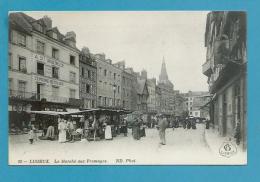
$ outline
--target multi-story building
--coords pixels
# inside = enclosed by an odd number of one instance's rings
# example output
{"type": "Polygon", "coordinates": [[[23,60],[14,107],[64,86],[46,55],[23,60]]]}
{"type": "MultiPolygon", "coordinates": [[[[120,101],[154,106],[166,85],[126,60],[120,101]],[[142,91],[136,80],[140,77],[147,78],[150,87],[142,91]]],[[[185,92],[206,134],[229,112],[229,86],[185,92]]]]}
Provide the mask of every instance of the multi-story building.
{"type": "Polygon", "coordinates": [[[166,65],[164,59],[163,59],[160,76],[159,75],[158,87],[160,88],[161,96],[161,113],[169,115],[172,115],[174,111],[174,87],[170,80],[168,79],[168,75],[166,69],[166,65]]]}
{"type": "Polygon", "coordinates": [[[79,89],[80,99],[83,99],[83,104],[82,108],[86,109],[90,108],[94,108],[96,107],[97,93],[97,85],[96,87],[97,79],[97,67],[95,59],[93,54],[90,53],[88,48],[84,47],[81,52],[79,56],[80,79],[79,84],[79,89]]]}
{"type": "Polygon", "coordinates": [[[136,91],[135,87],[137,83],[137,76],[134,72],[132,68],[126,68],[125,63],[125,61],[121,61],[114,64],[117,67],[122,71],[121,85],[122,89],[121,96],[121,104],[122,108],[127,110],[134,111],[137,109],[136,100],[137,98],[136,91]]]}
{"type": "Polygon", "coordinates": [[[247,64],[247,53],[246,49],[247,45],[246,36],[246,12],[232,11],[216,11],[208,13],[207,18],[205,37],[205,46],[207,50],[206,62],[202,65],[203,74],[208,77],[209,90],[213,97],[211,104],[211,113],[210,118],[214,124],[214,128],[218,129],[220,135],[229,137],[231,140],[236,132],[240,134],[242,143],[243,141],[243,148],[246,149],[246,127],[247,121],[246,117],[247,113],[247,88],[246,84],[247,80],[246,70],[247,64]]]}
{"type": "MultiPolygon", "coordinates": [[[[201,107],[202,107],[209,102],[211,97],[209,93],[206,91],[189,91],[188,93],[184,93],[182,94],[185,99],[185,110],[188,111],[188,115],[191,116],[198,117],[202,117],[201,112],[201,107]]],[[[205,116],[205,113],[202,115],[205,116]]]]}
{"type": "Polygon", "coordinates": [[[13,111],[20,112],[26,110],[62,110],[69,107],[78,107],[79,99],[79,51],[76,46],[76,34],[73,32],[69,32],[64,35],[60,33],[57,27],[52,27],[52,20],[46,16],[37,20],[23,13],[10,13],[9,16],[9,95],[9,111],[13,111]]]}
{"type": "Polygon", "coordinates": [[[97,64],[97,105],[100,107],[122,107],[121,102],[121,95],[122,89],[121,85],[122,81],[121,82],[122,74],[122,70],[116,66],[112,64],[112,60],[108,59],[106,59],[105,54],[96,54],[95,57],[97,64]]]}
{"type": "Polygon", "coordinates": [[[155,92],[155,96],[156,104],[155,106],[157,113],[161,113],[162,99],[162,97],[160,87],[159,88],[156,84],[155,92]]]}
{"type": "Polygon", "coordinates": [[[175,90],[174,93],[174,109],[173,107],[174,112],[174,116],[179,117],[183,117],[183,113],[186,111],[185,98],[181,95],[183,94],[178,93],[180,92],[175,90]]]}
{"type": "Polygon", "coordinates": [[[147,101],[149,94],[147,84],[147,80],[141,77],[138,77],[137,80],[137,88],[136,86],[137,92],[137,110],[143,113],[144,116],[142,117],[147,118],[144,120],[147,120],[148,107],[147,106],[147,101]]]}

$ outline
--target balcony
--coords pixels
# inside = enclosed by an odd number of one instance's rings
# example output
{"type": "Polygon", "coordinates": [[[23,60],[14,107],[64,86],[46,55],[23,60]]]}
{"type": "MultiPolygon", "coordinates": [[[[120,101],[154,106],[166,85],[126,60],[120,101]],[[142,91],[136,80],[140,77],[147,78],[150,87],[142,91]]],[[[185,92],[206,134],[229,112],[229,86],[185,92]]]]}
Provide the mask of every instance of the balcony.
{"type": "Polygon", "coordinates": [[[207,60],[202,66],[202,70],[203,74],[209,77],[212,73],[211,64],[210,65],[210,60],[207,60]]]}
{"type": "Polygon", "coordinates": [[[57,103],[63,103],[75,106],[78,106],[82,104],[82,100],[78,99],[73,99],[66,97],[62,97],[53,95],[45,94],[39,94],[32,92],[27,92],[16,90],[9,90],[9,100],[18,101],[16,100],[34,101],[43,101],[57,103]]]}

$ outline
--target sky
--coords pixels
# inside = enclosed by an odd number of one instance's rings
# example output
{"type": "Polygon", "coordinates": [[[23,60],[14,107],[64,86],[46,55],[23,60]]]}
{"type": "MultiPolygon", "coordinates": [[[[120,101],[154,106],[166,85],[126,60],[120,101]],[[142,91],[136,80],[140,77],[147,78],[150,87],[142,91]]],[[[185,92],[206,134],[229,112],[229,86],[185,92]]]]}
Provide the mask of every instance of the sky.
{"type": "Polygon", "coordinates": [[[206,60],[206,49],[204,46],[204,38],[206,23],[206,18],[207,12],[199,11],[130,11],[110,11],[60,12],[43,11],[41,12],[24,12],[36,19],[42,18],[45,14],[52,19],[52,26],[57,26],[60,32],[64,34],[69,31],[74,31],[76,34],[76,45],[80,50],[83,46],[88,47],[91,53],[105,53],[106,58],[112,59],[113,63],[120,61],[125,60],[127,67],[132,67],[136,71],[147,70],[149,79],[155,77],[158,81],[160,72],[163,57],[164,57],[167,69],[169,79],[174,85],[174,89],[182,92],[193,91],[208,91],[207,77],[202,74],[202,65],[206,60]]]}

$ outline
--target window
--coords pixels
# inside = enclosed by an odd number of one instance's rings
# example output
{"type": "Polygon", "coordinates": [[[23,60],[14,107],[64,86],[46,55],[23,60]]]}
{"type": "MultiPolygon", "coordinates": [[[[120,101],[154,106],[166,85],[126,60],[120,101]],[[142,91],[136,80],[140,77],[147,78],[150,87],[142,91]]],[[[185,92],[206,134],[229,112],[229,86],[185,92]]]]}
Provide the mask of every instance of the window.
{"type": "Polygon", "coordinates": [[[70,89],[70,98],[75,98],[76,92],[76,90],[74,89],[70,89]]]}
{"type": "Polygon", "coordinates": [[[52,77],[58,79],[59,77],[58,76],[58,72],[59,68],[55,67],[52,67],[52,77]]]}
{"type": "Polygon", "coordinates": [[[37,41],[37,48],[36,46],[37,51],[36,49],[37,53],[42,54],[44,54],[44,48],[45,46],[43,42],[37,41]]]}
{"type": "Polygon", "coordinates": [[[83,67],[81,69],[81,76],[84,77],[84,71],[85,71],[83,67]]]}
{"type": "Polygon", "coordinates": [[[192,107],[190,107],[190,110],[192,110],[192,107]]]}
{"type": "Polygon", "coordinates": [[[76,73],[74,72],[70,72],[70,82],[75,83],[76,83],[76,73]]]}
{"type": "Polygon", "coordinates": [[[54,97],[58,97],[59,95],[59,87],[53,86],[52,87],[52,96],[54,97]]]}
{"type": "Polygon", "coordinates": [[[13,86],[12,87],[13,83],[13,80],[9,78],[9,90],[12,90],[13,86]]]}
{"type": "Polygon", "coordinates": [[[107,70],[105,68],[104,70],[104,76],[108,75],[107,74],[107,70]]]}
{"type": "Polygon", "coordinates": [[[26,35],[22,34],[23,33],[18,33],[17,36],[17,41],[18,45],[25,47],[26,47],[26,35]]]}
{"type": "Polygon", "coordinates": [[[116,73],[114,73],[114,81],[116,78],[116,73]]]}
{"type": "Polygon", "coordinates": [[[52,58],[58,59],[59,57],[59,50],[55,48],[52,48],[52,58]]]}
{"type": "Polygon", "coordinates": [[[118,86],[118,93],[120,93],[120,86],[118,86]]]}
{"type": "Polygon", "coordinates": [[[88,84],[86,84],[86,93],[90,93],[90,85],[88,84]]]}
{"type": "Polygon", "coordinates": [[[88,75],[87,75],[90,80],[91,78],[91,71],[89,70],[87,71],[88,75]]]}
{"type": "Polygon", "coordinates": [[[18,95],[24,97],[25,95],[26,86],[26,82],[24,81],[19,81],[18,84],[18,95]]]}
{"type": "Polygon", "coordinates": [[[44,64],[43,63],[39,63],[38,61],[37,66],[37,74],[44,75],[44,64]]]}
{"type": "Polygon", "coordinates": [[[58,39],[57,33],[53,32],[52,36],[54,39],[58,39]]]}
{"type": "Polygon", "coordinates": [[[75,65],[75,56],[70,55],[70,63],[71,65],[75,65]]]}
{"type": "Polygon", "coordinates": [[[98,98],[98,104],[101,105],[102,105],[102,97],[100,95],[98,98]]]}
{"type": "Polygon", "coordinates": [[[9,53],[9,59],[8,68],[11,69],[12,69],[13,60],[12,57],[12,53],[9,53]]]}
{"type": "Polygon", "coordinates": [[[24,57],[18,57],[19,68],[18,66],[19,71],[21,71],[26,73],[27,72],[26,67],[26,58],[24,57]]]}

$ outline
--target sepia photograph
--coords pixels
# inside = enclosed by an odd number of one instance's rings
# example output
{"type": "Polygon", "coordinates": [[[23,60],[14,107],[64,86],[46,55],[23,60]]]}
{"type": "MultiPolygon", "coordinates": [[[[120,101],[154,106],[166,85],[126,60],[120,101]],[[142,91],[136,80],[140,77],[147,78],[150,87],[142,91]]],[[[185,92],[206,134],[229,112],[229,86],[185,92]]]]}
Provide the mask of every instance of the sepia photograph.
{"type": "Polygon", "coordinates": [[[243,11],[18,11],[10,11],[8,15],[8,81],[8,127],[8,165],[206,165],[247,165],[247,13],[243,11]]]}

